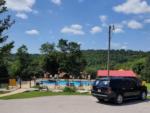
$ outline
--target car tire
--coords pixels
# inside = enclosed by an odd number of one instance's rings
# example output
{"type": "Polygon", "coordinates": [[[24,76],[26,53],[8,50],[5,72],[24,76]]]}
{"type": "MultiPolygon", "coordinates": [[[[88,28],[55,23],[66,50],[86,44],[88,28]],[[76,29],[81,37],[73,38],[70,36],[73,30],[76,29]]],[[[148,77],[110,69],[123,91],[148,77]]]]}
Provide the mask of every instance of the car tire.
{"type": "Polygon", "coordinates": [[[123,96],[120,94],[117,95],[115,100],[116,104],[122,104],[123,102],[123,96]]]}
{"type": "Polygon", "coordinates": [[[147,99],[147,94],[144,90],[142,93],[141,91],[140,99],[144,101],[145,100],[147,99]]]}

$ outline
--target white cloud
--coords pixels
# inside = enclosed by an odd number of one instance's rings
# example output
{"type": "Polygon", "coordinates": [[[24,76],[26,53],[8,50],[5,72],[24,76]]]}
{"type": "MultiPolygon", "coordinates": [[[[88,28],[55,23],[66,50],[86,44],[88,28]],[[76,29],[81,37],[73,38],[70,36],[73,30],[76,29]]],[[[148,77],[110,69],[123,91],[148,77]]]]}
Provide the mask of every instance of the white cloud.
{"type": "Polygon", "coordinates": [[[114,32],[116,33],[120,33],[124,32],[122,28],[115,28],[114,32]]]}
{"type": "Polygon", "coordinates": [[[30,29],[32,30],[27,30],[25,33],[29,35],[38,35],[39,33],[39,31],[35,29],[30,29]]]}
{"type": "Polygon", "coordinates": [[[24,13],[18,13],[17,12],[16,17],[23,19],[27,19],[29,17],[24,13]]]}
{"type": "Polygon", "coordinates": [[[150,19],[146,19],[145,18],[144,23],[150,23],[150,19]]]}
{"type": "Polygon", "coordinates": [[[62,1],[63,0],[52,0],[50,1],[56,5],[61,5],[62,1]]]}
{"type": "Polygon", "coordinates": [[[35,4],[36,0],[6,0],[6,6],[10,9],[14,11],[21,12],[32,12],[32,6],[35,4]]]}
{"type": "Polygon", "coordinates": [[[127,26],[132,29],[139,29],[143,28],[143,25],[139,22],[135,20],[132,20],[128,22],[127,26]]]}
{"type": "Polygon", "coordinates": [[[150,13],[150,4],[149,6],[146,0],[127,0],[126,2],[120,5],[116,6],[113,8],[115,10],[113,11],[120,12],[127,14],[137,14],[146,13],[150,13]]]}
{"type": "Polygon", "coordinates": [[[95,34],[101,32],[102,30],[102,28],[98,26],[93,26],[95,27],[91,28],[91,32],[90,30],[91,34],[95,34]]]}
{"type": "Polygon", "coordinates": [[[77,35],[84,35],[85,34],[83,30],[82,31],[82,26],[78,24],[74,24],[70,26],[64,26],[66,27],[62,28],[61,33],[67,33],[77,35]]]}
{"type": "Polygon", "coordinates": [[[35,4],[36,0],[6,0],[6,4],[7,8],[13,11],[16,11],[17,12],[16,17],[23,19],[27,19],[28,17],[26,13],[31,12],[35,14],[39,13],[38,12],[38,11],[32,9],[33,5],[35,4]]]}
{"type": "Polygon", "coordinates": [[[123,27],[123,25],[121,24],[115,24],[114,27],[115,25],[114,33],[123,33],[124,32],[123,27]]]}
{"type": "Polygon", "coordinates": [[[78,24],[74,24],[70,26],[72,27],[70,28],[81,30],[82,28],[82,26],[78,24]]]}
{"type": "Polygon", "coordinates": [[[101,21],[101,22],[105,22],[107,20],[107,16],[106,15],[103,15],[99,16],[99,17],[101,21]]]}
{"type": "Polygon", "coordinates": [[[108,17],[105,15],[100,15],[99,18],[102,23],[102,26],[105,27],[107,26],[106,22],[108,17]]]}

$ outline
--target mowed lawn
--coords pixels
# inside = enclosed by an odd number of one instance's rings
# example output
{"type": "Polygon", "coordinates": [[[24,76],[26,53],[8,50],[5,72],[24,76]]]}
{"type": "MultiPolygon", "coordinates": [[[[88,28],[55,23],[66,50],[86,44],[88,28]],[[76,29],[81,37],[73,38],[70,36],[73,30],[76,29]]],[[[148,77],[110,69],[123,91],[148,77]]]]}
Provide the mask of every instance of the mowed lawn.
{"type": "MultiPolygon", "coordinates": [[[[10,96],[0,97],[0,99],[5,99],[3,100],[12,99],[17,99],[32,98],[37,97],[50,96],[54,96],[65,95],[63,96],[67,95],[65,96],[74,95],[84,95],[82,96],[87,95],[91,95],[88,93],[84,93],[70,92],[45,92],[37,91],[33,91],[31,92],[27,92],[16,94],[10,96]]],[[[147,83],[146,85],[150,93],[150,83],[147,83]]],[[[150,98],[149,96],[148,98],[150,98]]]]}
{"type": "Polygon", "coordinates": [[[87,95],[91,95],[88,93],[84,93],[70,92],[45,92],[37,91],[34,91],[30,92],[26,92],[12,95],[3,97],[0,97],[0,99],[5,99],[3,100],[12,99],[19,99],[30,98],[39,97],[50,96],[54,96],[65,95],[63,96],[67,95],[65,96],[76,95],[84,95],[82,96],[87,95]]]}
{"type": "Polygon", "coordinates": [[[146,83],[146,85],[149,91],[150,91],[150,83],[146,83]]]}

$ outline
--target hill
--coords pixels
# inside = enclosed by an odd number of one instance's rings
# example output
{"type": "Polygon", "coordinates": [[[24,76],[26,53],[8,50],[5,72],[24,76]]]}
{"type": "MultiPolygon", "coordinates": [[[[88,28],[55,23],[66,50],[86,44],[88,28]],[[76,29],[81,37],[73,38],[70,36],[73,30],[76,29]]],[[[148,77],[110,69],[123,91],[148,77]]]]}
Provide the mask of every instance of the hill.
{"type": "MultiPolygon", "coordinates": [[[[111,50],[110,53],[110,69],[132,69],[134,65],[135,64],[139,62],[145,62],[146,57],[150,54],[150,52],[137,51],[129,50],[111,50]]],[[[88,72],[96,72],[96,70],[101,69],[107,69],[107,50],[83,50],[82,53],[83,51],[83,56],[85,59],[87,63],[85,70],[88,72]]]]}

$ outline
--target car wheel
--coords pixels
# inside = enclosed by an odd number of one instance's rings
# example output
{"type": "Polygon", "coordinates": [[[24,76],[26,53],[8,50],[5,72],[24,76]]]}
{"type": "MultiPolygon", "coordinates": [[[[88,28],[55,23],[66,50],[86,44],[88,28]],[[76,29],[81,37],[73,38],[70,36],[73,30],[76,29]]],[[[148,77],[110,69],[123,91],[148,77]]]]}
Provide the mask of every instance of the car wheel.
{"type": "Polygon", "coordinates": [[[116,103],[118,104],[122,104],[123,102],[123,96],[120,94],[118,94],[116,98],[116,103]]]}
{"type": "Polygon", "coordinates": [[[145,91],[144,91],[142,92],[141,93],[141,100],[146,100],[147,99],[147,95],[145,91]]]}

